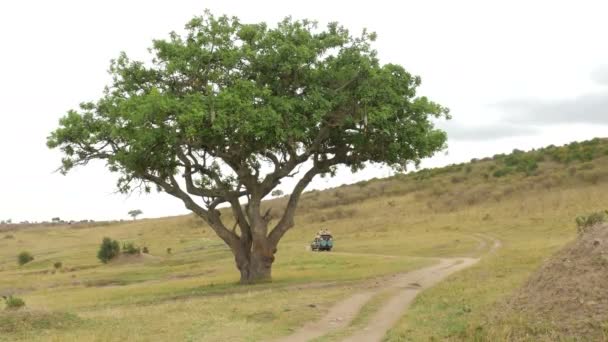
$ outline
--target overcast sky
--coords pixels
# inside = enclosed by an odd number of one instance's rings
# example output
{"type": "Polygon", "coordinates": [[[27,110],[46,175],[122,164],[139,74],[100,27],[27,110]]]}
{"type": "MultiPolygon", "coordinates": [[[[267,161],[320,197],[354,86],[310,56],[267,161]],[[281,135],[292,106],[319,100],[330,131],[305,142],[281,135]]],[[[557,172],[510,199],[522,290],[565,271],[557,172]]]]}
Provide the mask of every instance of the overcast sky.
{"type": "MultiPolygon", "coordinates": [[[[326,1],[199,1],[33,1],[22,0],[0,2],[0,149],[2,160],[0,171],[0,219],[27,220],[49,220],[56,215],[64,219],[126,219],[129,209],[142,209],[146,218],[186,213],[182,203],[164,194],[126,196],[114,193],[115,176],[107,173],[102,164],[94,164],[64,176],[53,172],[60,164],[60,154],[45,147],[46,136],[57,126],[58,119],[81,102],[98,99],[109,80],[107,73],[109,61],[123,51],[134,58],[145,59],[152,39],[166,37],[171,30],[180,31],[188,20],[208,8],[215,14],[236,15],[244,22],[266,22],[273,24],[285,17],[317,19],[321,24],[336,20],[357,34],[364,26],[379,35],[375,46],[383,63],[398,63],[424,80],[420,93],[450,108],[454,120],[440,125],[448,131],[449,151],[424,162],[423,166],[437,166],[510,151],[514,148],[527,149],[608,135],[608,45],[606,41],[608,4],[604,1],[326,1]]],[[[386,177],[390,172],[385,169],[371,168],[354,175],[344,170],[334,179],[317,179],[311,187],[322,188],[372,177],[386,177]]]]}

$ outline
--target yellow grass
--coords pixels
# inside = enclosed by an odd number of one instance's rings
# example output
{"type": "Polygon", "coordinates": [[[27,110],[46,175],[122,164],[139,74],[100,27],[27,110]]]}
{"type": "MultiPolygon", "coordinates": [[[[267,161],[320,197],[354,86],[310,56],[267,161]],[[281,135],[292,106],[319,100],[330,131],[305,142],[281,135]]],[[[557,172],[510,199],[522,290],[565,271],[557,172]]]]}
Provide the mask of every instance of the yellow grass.
{"type": "MultiPolygon", "coordinates": [[[[538,175],[515,174],[501,178],[484,178],[494,161],[477,162],[469,171],[462,169],[439,174],[424,180],[416,180],[416,175],[402,176],[319,192],[307,193],[296,221],[297,225],[281,242],[273,270],[273,283],[250,286],[237,286],[238,276],[231,253],[199,220],[191,216],[139,221],[76,229],[72,227],[36,228],[0,233],[0,294],[13,294],[24,299],[34,320],[38,313],[54,312],[75,314],[79,319],[67,324],[60,320],[41,326],[0,331],[0,341],[27,340],[58,341],[139,341],[162,340],[249,341],[266,340],[287,335],[305,322],[321,317],[332,304],[352,293],[363,279],[410,270],[433,263],[436,256],[482,256],[483,260],[471,268],[456,274],[419,296],[410,310],[386,336],[388,341],[470,340],[503,334],[492,330],[491,314],[495,304],[507,298],[543,260],[575,236],[574,219],[577,215],[606,208],[608,201],[608,178],[602,172],[608,169],[608,157],[600,157],[573,174],[569,166],[548,162],[542,163],[538,175]],[[103,236],[148,247],[152,256],[103,265],[95,257],[103,236]],[[315,253],[306,250],[311,239],[321,227],[330,228],[335,236],[335,252],[315,253]],[[486,254],[489,248],[475,236],[478,232],[501,239],[504,246],[493,254],[486,254]],[[31,252],[36,260],[21,267],[17,265],[16,255],[25,250],[31,252]],[[52,273],[55,261],[63,262],[63,269],[52,273]],[[15,239],[3,239],[9,232],[15,239]]],[[[386,294],[369,302],[352,326],[320,340],[334,341],[363,325],[367,317],[381,306],[386,294]]],[[[0,325],[11,318],[12,313],[0,313],[0,325]]],[[[284,200],[275,200],[266,205],[280,208],[284,200]]]]}

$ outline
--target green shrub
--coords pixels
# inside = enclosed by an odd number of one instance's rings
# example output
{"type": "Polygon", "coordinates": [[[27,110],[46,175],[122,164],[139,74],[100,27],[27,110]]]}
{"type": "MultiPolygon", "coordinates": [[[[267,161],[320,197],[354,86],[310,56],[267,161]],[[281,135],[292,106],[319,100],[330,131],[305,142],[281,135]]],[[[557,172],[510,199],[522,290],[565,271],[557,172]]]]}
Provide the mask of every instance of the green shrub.
{"type": "Polygon", "coordinates": [[[126,243],[123,243],[122,251],[126,254],[140,254],[141,252],[140,248],[135,246],[134,243],[130,242],[126,243]]]}
{"type": "Polygon", "coordinates": [[[34,258],[29,252],[25,251],[21,252],[17,257],[19,265],[24,265],[32,261],[34,258]]]}
{"type": "Polygon", "coordinates": [[[497,178],[499,178],[508,175],[511,171],[511,169],[507,167],[500,169],[494,171],[493,176],[497,178]]]}
{"type": "Polygon", "coordinates": [[[6,297],[4,297],[6,308],[6,310],[17,310],[25,306],[25,303],[21,298],[10,296],[6,297]]]}
{"type": "Polygon", "coordinates": [[[149,250],[148,247],[144,246],[142,249],[142,253],[147,254],[149,254],[149,250]]]}
{"type": "Polygon", "coordinates": [[[533,174],[538,169],[538,165],[536,161],[534,160],[526,160],[524,161],[518,165],[517,170],[524,173],[529,176],[533,174]]]}
{"type": "Polygon", "coordinates": [[[55,269],[61,269],[62,267],[62,262],[58,261],[59,262],[55,262],[53,265],[55,269]]]}
{"type": "Polygon", "coordinates": [[[598,211],[600,212],[595,212],[588,215],[581,215],[576,218],[577,230],[579,234],[585,233],[587,229],[597,224],[602,223],[607,221],[608,211],[598,211]]]}
{"type": "Polygon", "coordinates": [[[111,239],[107,237],[104,237],[101,244],[97,255],[98,259],[104,263],[106,263],[110,260],[118,255],[120,251],[120,247],[118,241],[111,239]]]}
{"type": "Polygon", "coordinates": [[[172,254],[172,248],[167,248],[166,250],[167,254],[172,254]]]}

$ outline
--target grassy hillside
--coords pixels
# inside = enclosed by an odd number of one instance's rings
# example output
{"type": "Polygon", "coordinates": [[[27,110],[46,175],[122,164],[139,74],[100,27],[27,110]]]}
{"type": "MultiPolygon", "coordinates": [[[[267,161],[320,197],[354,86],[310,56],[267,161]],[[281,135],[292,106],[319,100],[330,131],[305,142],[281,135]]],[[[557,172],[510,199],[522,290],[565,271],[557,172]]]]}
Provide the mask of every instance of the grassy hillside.
{"type": "MultiPolygon", "coordinates": [[[[595,140],[528,152],[517,151],[489,158],[326,190],[306,192],[296,219],[296,226],[281,242],[273,271],[274,283],[249,287],[237,285],[238,275],[230,252],[199,219],[189,216],[84,227],[61,226],[7,231],[0,234],[0,294],[13,294],[26,300],[26,311],[0,312],[0,340],[168,340],[250,341],[270,339],[288,334],[306,321],[321,317],[332,303],[356,291],[362,285],[361,280],[409,270],[434,263],[437,256],[485,256],[473,267],[454,275],[417,298],[412,308],[386,336],[389,341],[416,341],[433,339],[465,340],[511,336],[509,329],[527,329],[525,322],[497,331],[492,326],[493,308],[515,290],[542,261],[575,236],[574,219],[578,214],[608,208],[608,139],[595,140]],[[151,255],[123,259],[103,265],[95,257],[103,236],[148,247],[151,255]],[[322,227],[330,228],[335,236],[335,253],[311,253],[306,248],[314,233],[322,227]],[[500,239],[504,246],[495,253],[486,255],[489,245],[478,237],[478,232],[500,239]],[[17,266],[17,254],[28,250],[36,259],[23,266],[17,266]],[[63,269],[53,272],[53,262],[62,261],[63,269]]],[[[388,296],[381,294],[371,302],[353,324],[361,324],[388,296]]],[[[281,198],[264,203],[277,214],[287,199],[281,198]]]]}

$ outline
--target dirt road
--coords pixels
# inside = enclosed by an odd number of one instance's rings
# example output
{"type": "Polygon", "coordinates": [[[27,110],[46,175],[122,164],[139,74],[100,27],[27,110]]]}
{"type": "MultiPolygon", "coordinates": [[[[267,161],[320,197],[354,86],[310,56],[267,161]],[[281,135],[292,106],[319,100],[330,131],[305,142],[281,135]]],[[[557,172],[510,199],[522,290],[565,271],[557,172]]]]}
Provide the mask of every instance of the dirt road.
{"type": "MultiPolygon", "coordinates": [[[[458,257],[456,258],[441,258],[437,264],[407,273],[400,274],[385,282],[375,288],[357,293],[333,306],[321,320],[307,323],[291,335],[279,340],[287,342],[309,341],[348,326],[357,315],[362,307],[377,294],[386,291],[396,291],[395,295],[390,298],[369,320],[368,325],[343,341],[365,342],[380,341],[389,329],[404,315],[412,301],[418,293],[434,285],[451,274],[471,266],[481,259],[476,258],[458,257]]],[[[486,239],[490,239],[494,242],[487,253],[493,253],[501,246],[500,241],[483,236],[486,239]]]]}

